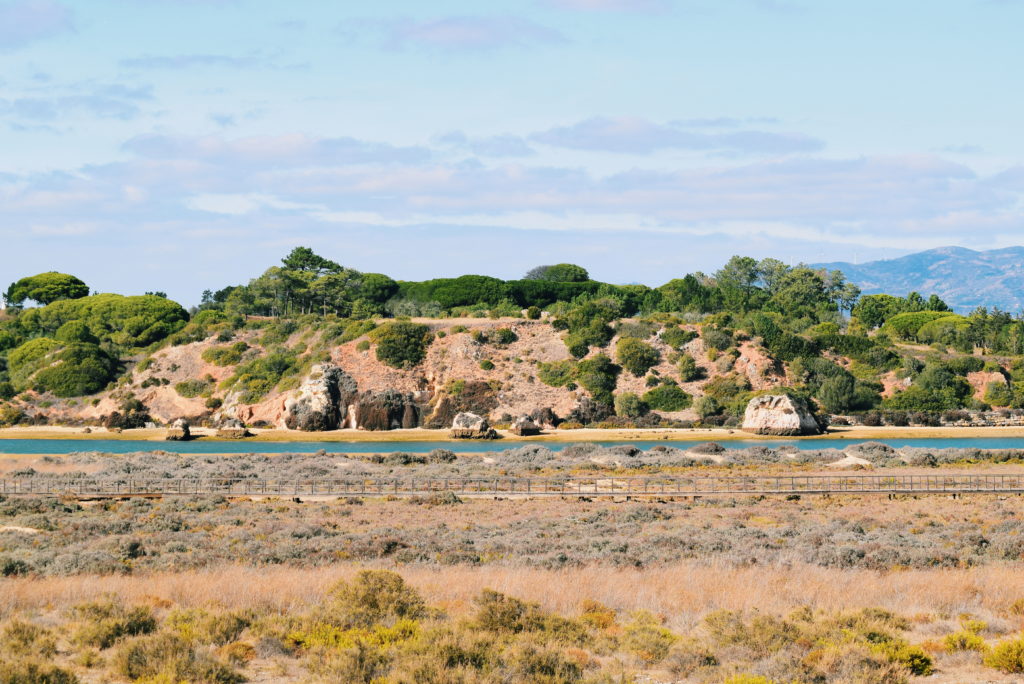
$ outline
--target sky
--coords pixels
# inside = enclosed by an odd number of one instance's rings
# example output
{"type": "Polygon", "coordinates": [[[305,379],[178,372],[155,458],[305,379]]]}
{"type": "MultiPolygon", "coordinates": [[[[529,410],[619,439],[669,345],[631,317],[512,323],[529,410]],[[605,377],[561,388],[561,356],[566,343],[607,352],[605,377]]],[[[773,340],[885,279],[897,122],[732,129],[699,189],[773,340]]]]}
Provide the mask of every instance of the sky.
{"type": "Polygon", "coordinates": [[[131,294],[159,290],[186,304],[198,303],[201,291],[248,281],[300,244],[352,268],[410,280],[478,273],[513,279],[539,263],[578,262],[600,281],[656,285],[694,271],[713,272],[734,253],[789,262],[866,261],[947,245],[986,249],[1023,244],[1024,155],[1021,29],[1024,0],[459,0],[350,2],[246,0],[0,0],[0,284],[49,269],[75,273],[96,290],[131,294]]]}

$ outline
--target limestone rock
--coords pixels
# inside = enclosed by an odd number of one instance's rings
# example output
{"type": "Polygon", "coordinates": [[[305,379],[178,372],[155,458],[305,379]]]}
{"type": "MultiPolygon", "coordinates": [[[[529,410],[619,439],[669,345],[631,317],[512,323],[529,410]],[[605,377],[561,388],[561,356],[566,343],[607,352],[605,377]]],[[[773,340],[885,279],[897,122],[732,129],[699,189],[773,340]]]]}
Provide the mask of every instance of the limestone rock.
{"type": "Polygon", "coordinates": [[[165,440],[170,441],[187,441],[192,439],[189,423],[183,418],[177,418],[168,430],[165,440]]]}
{"type": "Polygon", "coordinates": [[[253,435],[238,418],[232,417],[227,417],[222,420],[218,426],[216,437],[220,439],[241,439],[249,437],[253,435]]]}
{"type": "Polygon", "coordinates": [[[743,431],[764,435],[791,436],[821,434],[822,430],[807,406],[802,400],[785,395],[765,395],[751,399],[746,409],[742,426],[743,431]]]}
{"type": "Polygon", "coordinates": [[[343,418],[347,413],[347,405],[356,392],[356,382],[335,364],[320,364],[313,367],[310,375],[293,396],[286,400],[284,407],[285,415],[284,420],[286,428],[304,431],[325,431],[338,429],[342,424],[343,418]]]}
{"type": "Polygon", "coordinates": [[[473,413],[464,412],[459,414],[454,418],[451,430],[451,437],[457,439],[495,439],[497,436],[496,432],[491,428],[485,418],[473,413]]]}
{"type": "Polygon", "coordinates": [[[372,430],[408,429],[418,427],[422,417],[421,406],[417,403],[414,393],[406,393],[393,390],[385,390],[378,392],[367,392],[359,394],[349,402],[343,423],[345,427],[372,430]]]}
{"type": "Polygon", "coordinates": [[[509,430],[517,436],[532,436],[540,434],[541,429],[529,416],[522,416],[514,421],[509,430]]]}

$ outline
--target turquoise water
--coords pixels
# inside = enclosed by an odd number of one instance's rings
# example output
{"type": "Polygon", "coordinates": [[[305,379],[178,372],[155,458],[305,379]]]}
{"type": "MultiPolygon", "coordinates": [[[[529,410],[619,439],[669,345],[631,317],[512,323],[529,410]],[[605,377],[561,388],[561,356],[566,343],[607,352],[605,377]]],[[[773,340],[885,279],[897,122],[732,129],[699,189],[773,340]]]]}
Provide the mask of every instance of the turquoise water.
{"type": "MultiPolygon", "coordinates": [[[[122,440],[26,439],[0,439],[0,454],[64,454],[95,451],[111,453],[126,453],[157,450],[186,454],[254,453],[270,454],[293,453],[314,453],[322,450],[331,453],[389,453],[399,451],[414,453],[424,453],[437,448],[445,448],[457,453],[507,450],[518,447],[528,443],[493,441],[370,442],[267,442],[217,441],[163,442],[122,440]]],[[[930,448],[1024,449],[1024,438],[995,438],[989,438],[842,440],[826,439],[782,440],[741,440],[720,442],[725,448],[738,449],[759,446],[776,448],[783,445],[791,445],[803,450],[814,449],[842,449],[847,446],[867,441],[884,443],[896,448],[907,446],[930,448]]],[[[598,442],[604,446],[632,444],[647,450],[657,444],[685,449],[700,443],[699,441],[635,440],[598,442]]],[[[565,448],[570,442],[536,442],[555,452],[565,448]]]]}

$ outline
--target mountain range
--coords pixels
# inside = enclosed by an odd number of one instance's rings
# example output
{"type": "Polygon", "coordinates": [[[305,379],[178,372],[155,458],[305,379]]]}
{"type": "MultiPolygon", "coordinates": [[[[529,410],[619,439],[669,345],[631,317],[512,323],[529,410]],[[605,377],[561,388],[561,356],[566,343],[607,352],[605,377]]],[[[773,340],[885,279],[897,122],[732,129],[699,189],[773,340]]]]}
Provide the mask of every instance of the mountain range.
{"type": "Polygon", "coordinates": [[[951,308],[960,313],[967,313],[980,306],[1017,313],[1024,309],[1024,247],[1018,246],[986,251],[977,251],[960,247],[942,247],[908,255],[899,258],[856,264],[840,262],[813,264],[817,267],[840,270],[866,294],[884,293],[903,296],[912,291],[917,291],[926,297],[933,293],[939,295],[951,308]]]}

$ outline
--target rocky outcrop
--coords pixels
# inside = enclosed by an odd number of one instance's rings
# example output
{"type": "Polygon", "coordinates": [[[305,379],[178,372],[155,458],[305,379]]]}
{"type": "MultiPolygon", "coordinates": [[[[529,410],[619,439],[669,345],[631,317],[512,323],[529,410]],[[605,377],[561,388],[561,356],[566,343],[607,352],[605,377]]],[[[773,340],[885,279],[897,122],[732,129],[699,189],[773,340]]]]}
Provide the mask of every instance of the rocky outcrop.
{"type": "Polygon", "coordinates": [[[219,422],[216,437],[220,439],[242,439],[253,435],[238,418],[232,417],[228,417],[219,422]]]}
{"type": "Polygon", "coordinates": [[[529,416],[523,416],[514,421],[510,428],[510,432],[518,436],[532,436],[540,434],[541,429],[529,416]]]}
{"type": "Polygon", "coordinates": [[[357,392],[356,382],[338,366],[331,364],[320,364],[313,367],[310,375],[293,396],[285,401],[284,410],[284,424],[289,429],[305,431],[325,431],[339,429],[342,425],[347,412],[348,405],[357,392]]]}
{"type": "Polygon", "coordinates": [[[450,436],[455,439],[493,439],[497,438],[497,434],[489,425],[485,418],[476,414],[465,412],[457,415],[453,421],[450,436]]]}
{"type": "Polygon", "coordinates": [[[792,436],[821,434],[822,430],[806,403],[799,399],[785,395],[765,395],[751,399],[745,411],[742,427],[744,431],[765,435],[792,436]]]}
{"type": "Polygon", "coordinates": [[[183,418],[177,418],[168,430],[165,440],[170,441],[187,441],[192,439],[189,423],[183,418]]]}
{"type": "Polygon", "coordinates": [[[347,408],[343,426],[368,430],[409,429],[419,427],[422,421],[423,405],[417,401],[419,393],[410,393],[393,390],[385,390],[380,392],[368,392],[362,393],[352,399],[347,408]]]}
{"type": "Polygon", "coordinates": [[[596,401],[589,397],[584,397],[579,398],[569,415],[568,420],[573,422],[577,422],[583,425],[587,425],[603,421],[610,417],[613,413],[612,407],[596,401]]]}

